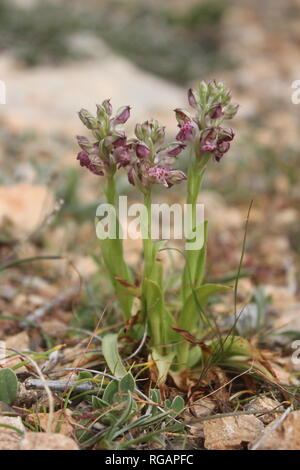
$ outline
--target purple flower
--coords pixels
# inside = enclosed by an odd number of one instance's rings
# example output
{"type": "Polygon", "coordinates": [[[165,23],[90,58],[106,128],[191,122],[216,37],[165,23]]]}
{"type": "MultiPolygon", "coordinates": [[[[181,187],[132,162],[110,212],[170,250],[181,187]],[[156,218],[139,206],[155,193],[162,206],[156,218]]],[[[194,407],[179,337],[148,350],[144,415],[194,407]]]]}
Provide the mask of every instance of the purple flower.
{"type": "Polygon", "coordinates": [[[104,173],[99,165],[93,164],[91,163],[88,168],[92,173],[98,176],[103,176],[104,174],[104,173]]]}
{"type": "Polygon", "coordinates": [[[195,127],[195,124],[191,121],[189,121],[180,126],[180,130],[176,136],[176,139],[179,141],[184,142],[192,139],[193,137],[193,131],[195,127]]]}
{"type": "Polygon", "coordinates": [[[93,150],[94,148],[94,144],[90,143],[90,142],[86,137],[82,136],[76,136],[78,144],[79,145],[81,149],[87,152],[89,152],[93,150]]]}
{"type": "Polygon", "coordinates": [[[201,151],[206,152],[214,152],[217,148],[217,143],[215,131],[214,129],[210,129],[204,133],[200,140],[200,147],[201,151]]]}
{"type": "Polygon", "coordinates": [[[121,133],[117,134],[117,133],[111,137],[113,137],[112,145],[116,148],[119,147],[124,147],[126,144],[127,138],[125,134],[123,133],[121,133]]]}
{"type": "Polygon", "coordinates": [[[145,144],[141,143],[137,143],[135,148],[137,157],[141,159],[145,159],[149,157],[150,155],[150,149],[145,144]]]}
{"type": "Polygon", "coordinates": [[[173,143],[169,145],[168,146],[165,150],[164,148],[164,154],[165,152],[167,156],[174,157],[178,156],[182,151],[185,147],[185,145],[181,143],[177,144],[178,143],[173,143]]]}
{"type": "Polygon", "coordinates": [[[89,168],[90,162],[89,156],[88,152],[84,151],[80,151],[77,156],[77,160],[79,160],[80,164],[80,166],[89,168]]]}
{"type": "Polygon", "coordinates": [[[89,152],[84,151],[80,151],[77,156],[77,160],[79,160],[80,164],[82,167],[86,167],[88,169],[93,173],[97,175],[103,176],[104,174],[102,170],[101,165],[92,161],[91,161],[89,152]]]}
{"type": "Polygon", "coordinates": [[[153,183],[160,183],[169,188],[175,184],[180,182],[186,179],[186,175],[181,171],[169,168],[170,167],[164,167],[156,165],[148,169],[148,175],[153,183]]]}
{"type": "Polygon", "coordinates": [[[232,141],[235,135],[233,129],[229,128],[230,129],[220,128],[219,136],[218,137],[218,141],[221,142],[225,141],[228,142],[232,141]]]}
{"type": "Polygon", "coordinates": [[[113,123],[114,125],[123,124],[129,119],[130,115],[130,106],[124,106],[120,108],[119,109],[113,121],[113,123]]]}
{"type": "Polygon", "coordinates": [[[155,166],[148,169],[148,175],[153,182],[156,183],[161,183],[168,187],[168,183],[167,181],[168,177],[170,174],[170,169],[165,167],[162,167],[158,165],[155,166]]]}
{"type": "Polygon", "coordinates": [[[117,167],[119,168],[123,168],[127,167],[130,163],[131,161],[131,157],[128,146],[123,146],[125,147],[117,147],[115,150],[114,155],[117,163],[117,167]]]}

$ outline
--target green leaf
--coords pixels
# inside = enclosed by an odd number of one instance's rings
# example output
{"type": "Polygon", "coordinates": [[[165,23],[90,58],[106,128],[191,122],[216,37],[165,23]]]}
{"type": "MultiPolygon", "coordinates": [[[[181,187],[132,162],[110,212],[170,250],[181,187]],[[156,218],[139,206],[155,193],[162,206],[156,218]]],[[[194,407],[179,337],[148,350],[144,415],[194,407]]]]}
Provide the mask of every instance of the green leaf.
{"type": "Polygon", "coordinates": [[[170,353],[166,355],[162,355],[156,350],[158,349],[153,348],[152,351],[152,357],[154,362],[155,362],[158,372],[158,384],[164,383],[166,380],[169,371],[173,361],[175,354],[174,352],[170,352],[170,353]]]}
{"type": "Polygon", "coordinates": [[[109,404],[112,404],[114,401],[116,394],[118,391],[118,381],[114,380],[107,385],[103,395],[103,400],[109,404]]]}
{"type": "Polygon", "coordinates": [[[93,374],[90,372],[84,371],[80,371],[78,376],[78,380],[89,379],[93,378],[93,374]]]}
{"type": "Polygon", "coordinates": [[[123,430],[121,429],[122,430],[118,429],[128,420],[130,420],[130,416],[133,408],[133,402],[132,397],[130,391],[128,394],[128,403],[124,411],[118,420],[111,427],[106,437],[109,440],[116,438],[118,435],[123,434],[123,430]]]}
{"type": "Polygon", "coordinates": [[[126,392],[128,391],[133,392],[135,389],[135,381],[131,373],[129,372],[120,380],[119,385],[119,391],[122,392],[126,392]]]}
{"type": "Polygon", "coordinates": [[[222,353],[223,357],[240,356],[251,357],[253,353],[249,341],[245,338],[238,336],[228,336],[226,337],[219,338],[211,342],[211,346],[214,353],[222,353]]]}
{"type": "Polygon", "coordinates": [[[194,314],[198,312],[201,313],[201,309],[205,307],[210,296],[221,290],[229,290],[233,287],[220,284],[205,284],[195,289],[192,293],[184,303],[180,317],[179,325],[180,327],[189,331],[193,328],[197,321],[197,316],[194,314]]]}
{"type": "Polygon", "coordinates": [[[184,409],[185,407],[185,403],[182,397],[180,396],[176,396],[173,400],[171,406],[172,410],[177,414],[181,413],[184,409]]]}
{"type": "Polygon", "coordinates": [[[0,369],[0,401],[1,401],[7,404],[10,404],[14,402],[17,396],[18,388],[18,380],[16,375],[13,370],[9,369],[10,368],[0,369]]]}
{"type": "Polygon", "coordinates": [[[150,392],[149,396],[151,401],[155,403],[160,403],[161,397],[160,390],[156,389],[151,389],[150,392]]]}
{"type": "Polygon", "coordinates": [[[109,406],[109,403],[98,397],[94,395],[93,397],[92,395],[92,406],[94,410],[101,409],[105,408],[109,406]]]}
{"type": "MultiPolygon", "coordinates": [[[[201,321],[200,327],[210,326],[211,320],[205,314],[203,310],[210,296],[221,290],[226,290],[231,289],[231,287],[219,284],[204,284],[193,291],[184,303],[179,319],[179,327],[193,334],[195,329],[199,330],[199,317],[201,321]]],[[[186,342],[182,342],[178,346],[178,351],[177,360],[181,368],[185,368],[188,362],[190,345],[186,342]]]]}
{"type": "MultiPolygon", "coordinates": [[[[185,302],[191,293],[192,289],[192,285],[196,288],[202,284],[205,272],[206,264],[207,233],[207,220],[204,223],[204,242],[202,247],[198,250],[186,250],[186,264],[184,268],[182,280],[182,296],[185,302]]],[[[203,230],[203,224],[196,227],[196,233],[203,230]]]]}
{"type": "Polygon", "coordinates": [[[118,281],[116,277],[120,278],[129,284],[133,284],[132,276],[129,268],[124,259],[122,244],[122,240],[118,239],[105,239],[103,240],[99,240],[103,259],[110,278],[111,283],[118,297],[118,300],[124,314],[126,320],[130,319],[133,300],[132,292],[118,281]]]}
{"type": "Polygon", "coordinates": [[[122,362],[118,350],[118,335],[110,333],[103,337],[102,344],[102,349],[103,355],[108,366],[112,374],[118,379],[120,379],[126,375],[127,371],[122,362]]]}

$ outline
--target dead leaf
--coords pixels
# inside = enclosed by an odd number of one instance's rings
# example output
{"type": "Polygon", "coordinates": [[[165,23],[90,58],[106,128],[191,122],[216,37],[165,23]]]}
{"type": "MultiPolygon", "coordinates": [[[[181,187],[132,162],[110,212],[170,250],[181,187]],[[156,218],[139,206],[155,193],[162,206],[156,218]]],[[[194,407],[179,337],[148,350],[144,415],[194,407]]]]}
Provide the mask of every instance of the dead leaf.
{"type": "Polygon", "coordinates": [[[211,347],[207,346],[204,342],[200,340],[193,335],[187,331],[178,327],[174,326],[171,328],[181,335],[184,339],[190,343],[195,345],[199,345],[201,349],[205,352],[209,354],[211,354],[211,347]]]}

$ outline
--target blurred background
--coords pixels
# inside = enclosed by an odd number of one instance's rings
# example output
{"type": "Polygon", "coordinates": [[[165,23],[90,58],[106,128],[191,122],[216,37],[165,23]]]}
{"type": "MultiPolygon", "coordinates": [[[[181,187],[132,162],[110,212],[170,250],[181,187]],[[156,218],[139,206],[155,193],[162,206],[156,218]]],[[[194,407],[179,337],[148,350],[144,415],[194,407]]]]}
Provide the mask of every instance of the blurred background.
{"type": "MultiPolygon", "coordinates": [[[[0,292],[1,313],[24,316],[78,280],[85,283],[84,298],[77,306],[72,321],[81,327],[94,326],[98,305],[103,306],[109,297],[109,287],[99,269],[98,248],[93,225],[95,209],[103,190],[102,180],[80,169],[76,161],[77,150],[74,135],[84,133],[76,112],[83,107],[94,112],[95,104],[109,97],[115,107],[131,104],[133,123],[153,117],[168,127],[171,139],[175,136],[176,126],[173,108],[186,106],[186,89],[202,79],[222,79],[232,89],[233,101],[240,103],[240,110],[232,125],[236,131],[236,140],[220,164],[210,164],[202,196],[210,229],[208,279],[221,279],[236,271],[240,257],[248,206],[253,199],[244,265],[245,275],[240,284],[239,302],[248,301],[255,290],[263,286],[265,298],[272,298],[273,311],[279,313],[274,321],[278,328],[294,321],[288,328],[300,329],[299,311],[299,263],[300,141],[299,136],[300,106],[292,103],[292,82],[300,78],[300,0],[270,0],[127,0],[0,0],[0,79],[6,83],[7,103],[0,106],[0,254],[1,266],[19,258],[35,257],[44,254],[63,255],[63,260],[25,264],[2,273],[0,292]]],[[[127,258],[138,266],[140,255],[137,244],[127,242],[127,258]]],[[[61,310],[52,321],[59,326],[70,320],[71,311],[61,310]]],[[[225,315],[232,311],[232,299],[215,305],[215,311],[225,315]]],[[[179,189],[169,191],[169,200],[183,200],[179,189]]],[[[133,198],[132,191],[121,177],[119,187],[133,198]]],[[[2,321],[2,331],[13,329],[15,324],[8,319],[2,321]]]]}

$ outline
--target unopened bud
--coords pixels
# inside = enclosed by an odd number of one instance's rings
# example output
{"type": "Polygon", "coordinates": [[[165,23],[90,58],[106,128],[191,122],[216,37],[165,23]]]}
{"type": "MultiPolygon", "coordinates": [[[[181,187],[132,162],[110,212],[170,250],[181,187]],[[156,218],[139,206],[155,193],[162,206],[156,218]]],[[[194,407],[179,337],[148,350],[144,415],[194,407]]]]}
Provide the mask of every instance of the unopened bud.
{"type": "Polygon", "coordinates": [[[113,123],[115,124],[113,125],[124,124],[129,119],[130,115],[130,106],[124,106],[120,108],[119,108],[117,112],[113,123]]]}
{"type": "Polygon", "coordinates": [[[81,109],[79,113],[79,117],[84,125],[89,129],[92,130],[97,129],[97,124],[98,126],[97,119],[90,114],[86,109],[81,109]]]}

